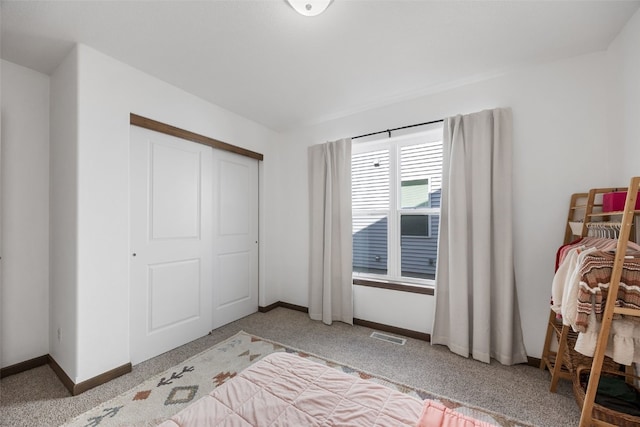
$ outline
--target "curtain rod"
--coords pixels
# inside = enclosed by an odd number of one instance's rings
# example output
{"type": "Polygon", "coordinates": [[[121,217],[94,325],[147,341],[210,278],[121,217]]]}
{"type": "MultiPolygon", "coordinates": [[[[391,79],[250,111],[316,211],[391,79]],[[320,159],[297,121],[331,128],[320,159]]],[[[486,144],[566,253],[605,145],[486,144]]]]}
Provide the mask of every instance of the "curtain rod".
{"type": "Polygon", "coordinates": [[[441,120],[436,120],[422,123],[404,126],[380,131],[352,137],[351,140],[375,135],[384,133],[388,133],[388,136],[391,137],[391,132],[399,130],[411,128],[415,127],[428,125],[442,122],[445,120],[443,119],[439,119],[441,120]]]}

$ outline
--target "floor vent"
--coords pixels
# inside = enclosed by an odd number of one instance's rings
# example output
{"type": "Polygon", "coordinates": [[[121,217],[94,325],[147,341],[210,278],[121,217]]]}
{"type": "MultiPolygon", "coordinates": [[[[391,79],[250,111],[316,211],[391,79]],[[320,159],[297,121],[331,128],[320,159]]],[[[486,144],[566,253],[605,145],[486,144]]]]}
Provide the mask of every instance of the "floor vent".
{"type": "Polygon", "coordinates": [[[379,332],[374,332],[369,336],[373,338],[374,338],[393,343],[394,344],[403,345],[406,343],[406,339],[381,333],[379,332]]]}

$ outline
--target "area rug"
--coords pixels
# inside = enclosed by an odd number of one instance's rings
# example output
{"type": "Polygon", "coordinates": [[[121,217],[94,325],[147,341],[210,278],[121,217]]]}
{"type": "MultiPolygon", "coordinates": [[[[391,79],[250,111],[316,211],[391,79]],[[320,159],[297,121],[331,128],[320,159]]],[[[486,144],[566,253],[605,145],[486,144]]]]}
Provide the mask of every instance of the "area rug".
{"type": "Polygon", "coordinates": [[[510,419],[501,415],[477,408],[398,383],[348,366],[243,332],[239,332],[235,335],[169,369],[126,392],[82,414],[64,425],[64,427],[127,426],[155,426],[210,392],[256,361],[271,353],[281,351],[293,353],[344,372],[397,390],[421,400],[432,399],[440,402],[459,413],[502,427],[528,427],[527,425],[510,419]]]}

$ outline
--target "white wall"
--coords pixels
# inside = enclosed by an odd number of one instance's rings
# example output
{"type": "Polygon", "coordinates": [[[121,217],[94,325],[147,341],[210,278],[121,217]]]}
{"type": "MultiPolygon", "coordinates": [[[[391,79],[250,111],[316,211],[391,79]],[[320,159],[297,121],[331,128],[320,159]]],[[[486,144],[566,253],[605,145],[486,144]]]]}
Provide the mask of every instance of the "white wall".
{"type": "Polygon", "coordinates": [[[630,177],[640,175],[640,116],[640,11],[637,11],[608,49],[608,56],[610,71],[611,102],[610,107],[610,134],[609,139],[621,143],[624,156],[613,160],[615,178],[627,186],[630,177]]]}
{"type": "MultiPolygon", "coordinates": [[[[73,367],[65,372],[77,383],[129,362],[129,223],[128,190],[129,116],[131,112],[265,154],[261,180],[261,211],[268,211],[273,190],[269,183],[275,166],[271,154],[276,134],[264,127],[204,101],[85,46],[79,45],[76,50],[78,59],[77,214],[77,285],[75,309],[77,313],[75,325],[77,337],[76,359],[73,367]]],[[[277,290],[272,289],[268,271],[261,278],[261,305],[277,301],[277,290]]],[[[262,230],[261,254],[268,250],[269,231],[262,230]]],[[[268,213],[265,220],[267,224],[270,219],[268,213]]]]}
{"type": "MultiPolygon", "coordinates": [[[[287,207],[280,216],[278,243],[282,255],[277,268],[283,301],[308,307],[308,231],[307,146],[330,140],[497,107],[512,107],[514,120],[514,160],[515,268],[525,343],[529,356],[541,356],[549,309],[549,298],[554,268],[555,252],[562,242],[564,226],[570,194],[594,187],[612,185],[606,159],[607,127],[607,98],[605,53],[598,53],[525,69],[485,81],[293,131],[285,135],[280,162],[288,167],[280,169],[278,205],[287,207]]],[[[403,293],[390,298],[376,289],[358,288],[355,293],[355,316],[367,320],[430,333],[434,297],[403,293]],[[381,305],[387,305],[387,312],[383,312],[381,305]]]]}
{"type": "MultiPolygon", "coordinates": [[[[273,142],[280,137],[258,125],[196,98],[86,47],[75,49],[51,77],[51,94],[50,293],[46,285],[47,194],[41,186],[48,167],[44,151],[47,147],[47,76],[2,61],[2,226],[3,232],[2,367],[50,353],[75,382],[128,362],[128,223],[126,201],[127,165],[123,157],[128,139],[128,113],[134,112],[266,154],[261,166],[261,236],[260,305],[265,306],[278,300],[307,306],[308,258],[306,149],[309,145],[343,137],[498,106],[512,106],[514,114],[514,162],[516,269],[525,341],[530,356],[540,356],[546,318],[553,254],[560,242],[570,193],[597,186],[626,185],[630,176],[638,174],[637,163],[640,156],[640,95],[636,77],[640,74],[640,12],[636,13],[606,53],[589,55],[528,69],[490,80],[376,109],[285,134],[280,148],[274,148],[273,142]],[[25,271],[24,259],[13,264],[13,254],[24,256],[25,243],[11,243],[23,231],[29,234],[39,267],[25,271]],[[27,220],[15,212],[38,214],[37,227],[18,231],[8,222],[27,220]],[[17,168],[11,158],[23,158],[36,147],[43,149],[26,160],[33,166],[25,180],[26,169],[17,168]]],[[[357,287],[355,317],[430,333],[433,297],[357,287]]]]}
{"type": "Polygon", "coordinates": [[[49,77],[45,75],[3,60],[1,64],[2,120],[1,148],[2,152],[1,177],[2,276],[1,329],[0,333],[2,345],[0,354],[1,368],[49,353],[48,317],[49,279],[49,157],[49,77]]]}
{"type": "Polygon", "coordinates": [[[50,281],[49,287],[50,293],[49,353],[70,378],[75,378],[77,370],[77,219],[77,175],[78,111],[77,99],[78,67],[78,52],[74,49],[51,75],[50,110],[50,281]]]}

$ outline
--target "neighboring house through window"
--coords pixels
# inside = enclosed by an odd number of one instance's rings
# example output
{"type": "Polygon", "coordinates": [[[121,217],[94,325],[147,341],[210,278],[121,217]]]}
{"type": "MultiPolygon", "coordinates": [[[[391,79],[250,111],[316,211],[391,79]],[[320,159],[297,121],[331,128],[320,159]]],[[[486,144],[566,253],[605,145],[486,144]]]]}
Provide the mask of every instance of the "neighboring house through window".
{"type": "Polygon", "coordinates": [[[354,277],[378,279],[418,285],[434,285],[437,253],[442,167],[442,126],[424,132],[369,142],[355,142],[353,146],[352,163],[353,269],[354,277]]]}

